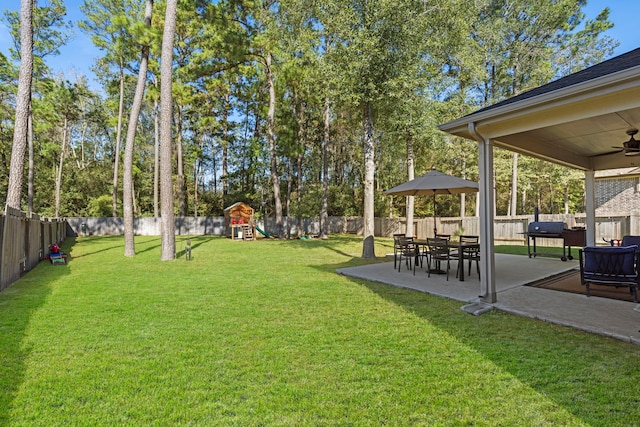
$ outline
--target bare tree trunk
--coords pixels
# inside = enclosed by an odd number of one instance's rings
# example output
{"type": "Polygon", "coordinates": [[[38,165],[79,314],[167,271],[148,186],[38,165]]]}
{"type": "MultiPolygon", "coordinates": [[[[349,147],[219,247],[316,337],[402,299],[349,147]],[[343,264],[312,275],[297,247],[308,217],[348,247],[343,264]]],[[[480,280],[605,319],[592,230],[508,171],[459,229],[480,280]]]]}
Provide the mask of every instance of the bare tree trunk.
{"type": "Polygon", "coordinates": [[[328,239],[328,192],[329,180],[328,176],[329,164],[330,138],[330,101],[328,97],[325,98],[324,115],[324,133],[322,145],[323,163],[322,197],[321,203],[320,222],[320,239],[328,239]]]}
{"type": "Polygon", "coordinates": [[[293,184],[293,161],[292,157],[289,157],[288,165],[287,192],[285,202],[286,221],[285,224],[285,233],[286,239],[291,239],[291,196],[293,184]]]}
{"type": "Polygon", "coordinates": [[[277,168],[277,158],[275,138],[275,111],[276,105],[274,79],[271,66],[272,60],[271,54],[267,52],[265,62],[269,95],[269,102],[267,122],[267,137],[269,145],[271,163],[271,177],[273,188],[275,209],[276,231],[276,236],[282,236],[283,226],[283,212],[280,191],[280,186],[277,168]]]}
{"type": "Polygon", "coordinates": [[[198,191],[199,175],[200,165],[196,163],[194,170],[194,179],[193,188],[194,192],[193,203],[193,209],[194,217],[197,218],[198,216],[198,206],[199,200],[198,191]]]}
{"type": "MultiPolygon", "coordinates": [[[[144,95],[147,74],[149,51],[149,45],[143,45],[141,53],[141,58],[138,78],[128,124],[123,169],[123,208],[125,255],[130,257],[135,255],[134,229],[134,198],[133,175],[133,161],[136,130],[144,95]]],[[[146,27],[151,28],[153,0],[146,0],[145,15],[144,19],[146,27]]]]}
{"type": "MultiPolygon", "coordinates": [[[[413,138],[410,132],[407,132],[406,138],[407,154],[407,173],[409,181],[415,179],[414,162],[414,153],[413,138]]],[[[414,196],[407,196],[406,201],[406,236],[411,237],[415,235],[414,224],[414,196]]]]}
{"type": "Polygon", "coordinates": [[[80,145],[81,149],[81,156],[80,160],[81,166],[79,167],[83,170],[86,166],[85,142],[86,138],[87,124],[85,119],[84,118],[82,122],[81,135],[80,145]]]}
{"type": "Polygon", "coordinates": [[[364,135],[364,198],[363,227],[363,247],[362,258],[369,259],[375,259],[374,230],[375,232],[374,208],[374,182],[375,172],[374,141],[371,104],[368,101],[364,106],[363,113],[364,135]]]}
{"type": "Polygon", "coordinates": [[[299,106],[299,111],[296,115],[298,127],[297,135],[298,147],[298,151],[296,161],[296,173],[297,177],[296,182],[296,188],[297,192],[296,197],[297,209],[298,215],[296,216],[297,220],[297,234],[299,238],[303,234],[302,219],[299,213],[301,212],[302,177],[302,159],[304,155],[306,143],[305,136],[306,135],[305,130],[306,112],[304,103],[296,101],[295,103],[299,106]]]}
{"type": "Polygon", "coordinates": [[[302,202],[301,203],[302,187],[302,161],[304,154],[304,146],[298,154],[297,159],[297,193],[296,197],[297,207],[297,213],[298,211],[297,220],[298,236],[301,236],[303,233],[302,218],[300,214],[302,202]]]}
{"type": "Polygon", "coordinates": [[[133,213],[134,217],[139,214],[139,212],[137,202],[137,195],[135,187],[135,183],[132,179],[132,203],[133,213]]]}
{"type": "Polygon", "coordinates": [[[228,191],[227,174],[228,176],[228,150],[229,132],[228,111],[230,107],[230,96],[227,92],[225,95],[225,108],[223,114],[223,123],[222,146],[222,156],[221,161],[222,165],[221,177],[222,183],[223,195],[222,200],[227,195],[228,191]]]}
{"type": "MultiPolygon", "coordinates": [[[[203,161],[201,155],[195,157],[194,163],[193,188],[194,192],[193,203],[193,207],[194,217],[198,218],[199,199],[199,195],[198,191],[199,189],[200,177],[203,166],[202,167],[203,161]]],[[[206,137],[205,133],[201,133],[198,137],[200,153],[203,153],[205,148],[206,142],[206,137]]],[[[215,172],[215,164],[213,169],[215,172]]]]}
{"type": "Polygon", "coordinates": [[[161,158],[160,162],[161,194],[161,260],[166,261],[175,259],[176,254],[175,227],[172,179],[172,137],[171,133],[172,123],[172,69],[174,42],[176,24],[177,0],[167,0],[163,35],[161,61],[161,89],[160,93],[161,105],[161,158]]]}
{"type": "Polygon", "coordinates": [[[58,167],[57,170],[55,188],[55,217],[58,218],[60,217],[61,203],[61,195],[62,175],[64,159],[65,151],[68,129],[68,120],[65,116],[62,135],[61,148],[58,167]]]}
{"type": "MultiPolygon", "coordinates": [[[[345,169],[344,164],[345,164],[344,155],[344,142],[345,138],[343,126],[337,126],[337,134],[332,144],[333,160],[333,171],[332,182],[336,185],[342,185],[344,182],[345,169]]],[[[344,113],[341,113],[341,119],[345,118],[344,117],[344,113]]]]}
{"type": "Polygon", "coordinates": [[[124,91],[125,87],[124,76],[124,65],[120,62],[120,89],[119,100],[118,121],[116,131],[116,142],[114,154],[114,171],[113,175],[112,202],[112,217],[118,217],[117,206],[118,188],[121,142],[121,136],[123,123],[124,107],[124,91]]]}
{"type": "MultiPolygon", "coordinates": [[[[154,99],[154,179],[154,201],[153,199],[154,218],[159,218],[159,187],[160,147],[160,138],[159,131],[160,127],[159,120],[159,108],[157,99],[154,99]]],[[[156,84],[157,86],[157,79],[156,84]]]]}
{"type": "MultiPolygon", "coordinates": [[[[194,217],[198,218],[198,202],[199,204],[198,186],[200,173],[202,161],[197,156],[194,162],[193,188],[194,192],[193,203],[193,209],[194,217]]],[[[204,145],[204,137],[202,135],[200,144],[201,152],[204,145]]]]}
{"type": "Polygon", "coordinates": [[[31,110],[30,109],[28,124],[28,198],[28,212],[30,216],[34,212],[34,208],[33,204],[34,200],[35,188],[34,182],[35,178],[34,145],[33,136],[33,125],[32,121],[33,119],[31,110]]]}
{"type": "Polygon", "coordinates": [[[76,152],[75,148],[71,142],[70,140],[69,149],[70,149],[72,158],[75,160],[77,169],[81,169],[80,160],[76,152]]]}
{"type": "Polygon", "coordinates": [[[22,194],[22,186],[24,175],[24,169],[25,155],[27,148],[29,113],[30,109],[33,66],[33,31],[32,26],[33,0],[21,0],[20,11],[20,31],[21,61],[19,73],[18,88],[16,103],[14,130],[9,177],[6,201],[7,205],[20,210],[22,194]]]}
{"type": "MultiPolygon", "coordinates": [[[[494,200],[497,200],[497,182],[496,171],[494,168],[492,179],[492,187],[494,196],[494,200]]],[[[496,216],[497,212],[497,203],[494,203],[493,210],[493,215],[496,216]]]]}
{"type": "Polygon", "coordinates": [[[179,216],[186,216],[187,207],[186,206],[186,191],[184,173],[183,146],[182,124],[183,116],[183,107],[178,105],[177,109],[176,132],[177,140],[176,144],[177,152],[177,183],[178,189],[179,211],[179,216]]]}
{"type": "Polygon", "coordinates": [[[517,215],[517,203],[518,187],[517,183],[518,171],[518,153],[514,153],[512,157],[512,176],[511,191],[510,210],[509,215],[517,215]]]}

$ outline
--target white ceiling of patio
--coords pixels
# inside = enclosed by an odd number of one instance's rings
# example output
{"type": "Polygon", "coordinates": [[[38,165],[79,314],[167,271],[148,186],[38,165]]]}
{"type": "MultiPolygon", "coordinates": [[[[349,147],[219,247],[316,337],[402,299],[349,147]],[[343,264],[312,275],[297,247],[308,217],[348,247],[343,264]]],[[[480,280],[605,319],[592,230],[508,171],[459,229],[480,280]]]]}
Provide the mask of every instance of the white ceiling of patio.
{"type": "Polygon", "coordinates": [[[640,166],[640,155],[626,155],[622,152],[615,153],[616,149],[629,139],[628,129],[640,129],[640,65],[548,92],[519,100],[515,98],[442,125],[440,129],[449,133],[471,139],[476,139],[470,129],[468,124],[473,123],[479,134],[492,140],[496,146],[584,170],[599,170],[640,166]]]}

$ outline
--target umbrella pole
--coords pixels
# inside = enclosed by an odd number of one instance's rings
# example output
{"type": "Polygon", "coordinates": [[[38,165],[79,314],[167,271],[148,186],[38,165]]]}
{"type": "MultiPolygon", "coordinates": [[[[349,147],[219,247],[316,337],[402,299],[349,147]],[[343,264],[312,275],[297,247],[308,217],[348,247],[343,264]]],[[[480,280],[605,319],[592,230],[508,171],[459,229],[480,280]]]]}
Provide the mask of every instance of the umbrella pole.
{"type": "MultiPolygon", "coordinates": [[[[436,195],[434,191],[433,200],[433,205],[434,233],[434,238],[438,237],[437,236],[437,217],[436,206],[437,208],[436,201],[436,195]]],[[[431,273],[440,274],[444,274],[447,272],[440,268],[440,261],[436,261],[435,270],[432,270],[431,273]]]]}
{"type": "Polygon", "coordinates": [[[434,214],[433,212],[434,226],[434,238],[436,237],[437,233],[436,216],[437,216],[436,211],[436,195],[434,192],[433,199],[433,206],[434,214]]]}

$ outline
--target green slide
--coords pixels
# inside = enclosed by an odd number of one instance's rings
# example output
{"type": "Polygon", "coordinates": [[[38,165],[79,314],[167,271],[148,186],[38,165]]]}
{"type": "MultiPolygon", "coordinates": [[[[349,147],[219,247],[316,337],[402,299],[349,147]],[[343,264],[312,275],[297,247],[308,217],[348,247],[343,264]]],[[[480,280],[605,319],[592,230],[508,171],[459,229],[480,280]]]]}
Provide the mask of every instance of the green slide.
{"type": "Polygon", "coordinates": [[[258,226],[256,224],[256,230],[267,238],[270,238],[270,234],[269,234],[263,230],[258,226]]]}

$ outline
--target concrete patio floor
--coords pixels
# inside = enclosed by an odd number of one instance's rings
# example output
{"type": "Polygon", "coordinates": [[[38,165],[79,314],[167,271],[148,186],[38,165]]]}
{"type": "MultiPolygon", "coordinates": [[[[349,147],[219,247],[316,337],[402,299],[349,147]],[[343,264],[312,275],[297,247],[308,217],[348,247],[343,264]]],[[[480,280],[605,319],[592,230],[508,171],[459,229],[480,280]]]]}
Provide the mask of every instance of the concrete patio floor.
{"type": "MultiPolygon", "coordinates": [[[[574,328],[640,345],[640,304],[604,298],[531,287],[525,285],[540,279],[574,268],[580,268],[577,260],[563,262],[558,259],[537,257],[532,258],[516,255],[495,254],[497,302],[487,307],[518,315],[574,328]]],[[[448,282],[445,275],[433,275],[427,277],[426,269],[417,268],[415,276],[403,265],[400,272],[394,269],[393,261],[363,266],[339,269],[337,273],[347,276],[414,290],[452,299],[462,302],[466,305],[479,303],[480,283],[474,264],[470,277],[465,276],[465,282],[459,281],[455,276],[456,261],[453,262],[448,282]]]]}

